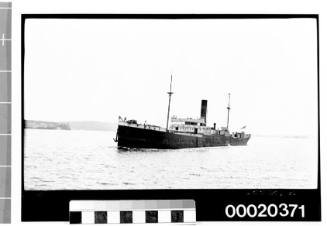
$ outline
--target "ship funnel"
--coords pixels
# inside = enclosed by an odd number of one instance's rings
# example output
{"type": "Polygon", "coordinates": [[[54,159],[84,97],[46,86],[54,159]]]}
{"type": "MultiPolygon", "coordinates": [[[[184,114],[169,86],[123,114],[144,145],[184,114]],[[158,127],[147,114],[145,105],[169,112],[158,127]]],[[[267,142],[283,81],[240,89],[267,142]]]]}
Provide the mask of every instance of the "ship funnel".
{"type": "Polygon", "coordinates": [[[207,121],[207,100],[201,100],[201,112],[200,117],[204,119],[205,125],[207,121]]]}

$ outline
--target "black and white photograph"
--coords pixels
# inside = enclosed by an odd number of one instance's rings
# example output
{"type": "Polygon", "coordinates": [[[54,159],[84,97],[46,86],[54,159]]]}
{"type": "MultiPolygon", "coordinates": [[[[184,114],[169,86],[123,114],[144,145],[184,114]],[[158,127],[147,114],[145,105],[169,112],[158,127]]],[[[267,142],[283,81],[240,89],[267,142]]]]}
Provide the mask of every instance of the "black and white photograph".
{"type": "Polygon", "coordinates": [[[29,19],[25,20],[24,79],[24,190],[109,190],[184,189],[317,189],[318,166],[317,35],[316,20],[308,18],[271,19],[79,19],[29,19]]]}

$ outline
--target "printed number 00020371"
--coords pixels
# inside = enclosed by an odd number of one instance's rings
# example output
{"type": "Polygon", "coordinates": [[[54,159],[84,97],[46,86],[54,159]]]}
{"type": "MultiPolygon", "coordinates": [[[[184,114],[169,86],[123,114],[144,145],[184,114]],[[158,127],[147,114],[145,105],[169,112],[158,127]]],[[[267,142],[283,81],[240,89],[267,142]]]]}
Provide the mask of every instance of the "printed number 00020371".
{"type": "Polygon", "coordinates": [[[243,218],[247,216],[251,218],[256,218],[254,217],[263,218],[267,218],[265,217],[273,218],[278,216],[278,215],[282,217],[293,217],[300,211],[301,215],[300,215],[303,219],[305,216],[305,205],[291,204],[282,203],[278,205],[274,204],[269,204],[268,206],[265,204],[253,205],[255,204],[250,204],[246,206],[242,204],[240,204],[236,206],[232,205],[227,205],[225,209],[225,213],[228,218],[232,218],[236,217],[243,218]]]}

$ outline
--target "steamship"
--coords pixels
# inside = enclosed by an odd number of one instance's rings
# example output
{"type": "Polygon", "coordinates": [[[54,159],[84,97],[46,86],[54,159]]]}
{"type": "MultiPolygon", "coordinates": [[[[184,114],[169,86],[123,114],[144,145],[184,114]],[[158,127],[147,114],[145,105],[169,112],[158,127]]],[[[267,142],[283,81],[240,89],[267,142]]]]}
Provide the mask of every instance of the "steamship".
{"type": "Polygon", "coordinates": [[[170,91],[168,92],[169,98],[166,128],[154,125],[143,123],[139,123],[135,120],[129,120],[119,117],[118,127],[115,140],[114,141],[118,143],[118,148],[123,149],[141,149],[145,148],[152,149],[178,149],[185,148],[208,147],[235,145],[246,145],[251,136],[252,135],[241,132],[236,132],[230,133],[228,128],[229,124],[230,102],[230,94],[229,94],[227,110],[228,110],[227,125],[226,127],[216,128],[216,123],[213,124],[213,127],[207,126],[207,100],[201,100],[201,107],[200,118],[195,119],[191,118],[179,118],[175,116],[171,117],[171,122],[168,128],[172,92],[172,76],[170,82],[170,91]]]}

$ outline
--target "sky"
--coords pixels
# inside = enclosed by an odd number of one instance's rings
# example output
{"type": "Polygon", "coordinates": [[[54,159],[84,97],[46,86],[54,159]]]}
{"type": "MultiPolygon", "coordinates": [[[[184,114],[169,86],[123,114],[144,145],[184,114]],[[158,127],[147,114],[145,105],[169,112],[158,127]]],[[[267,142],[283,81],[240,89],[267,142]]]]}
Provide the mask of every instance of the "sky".
{"type": "Polygon", "coordinates": [[[216,122],[218,127],[226,126],[228,93],[231,93],[230,129],[237,130],[246,124],[248,132],[259,134],[283,134],[317,136],[317,50],[316,21],[312,19],[240,19],[176,20],[134,20],[100,19],[95,20],[79,19],[28,19],[25,24],[25,91],[24,95],[25,119],[57,121],[94,121],[117,122],[120,116],[165,127],[167,112],[170,75],[173,75],[171,111],[170,116],[199,118],[201,99],[208,99],[208,125],[216,122]]]}

